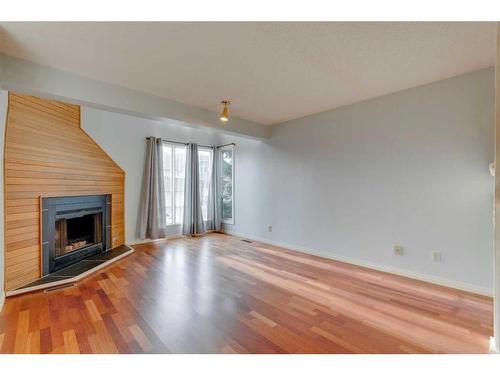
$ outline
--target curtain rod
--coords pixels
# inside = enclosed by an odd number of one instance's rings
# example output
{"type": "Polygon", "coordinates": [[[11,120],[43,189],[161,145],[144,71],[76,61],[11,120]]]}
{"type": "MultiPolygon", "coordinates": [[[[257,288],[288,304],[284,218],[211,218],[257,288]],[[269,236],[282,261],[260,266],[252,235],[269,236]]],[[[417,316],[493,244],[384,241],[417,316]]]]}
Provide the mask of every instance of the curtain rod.
{"type": "MultiPolygon", "coordinates": [[[[232,145],[235,146],[235,143],[230,143],[226,144],[217,146],[201,145],[200,144],[197,146],[209,148],[213,148],[214,147],[219,148],[232,145]]],[[[167,140],[162,139],[163,142],[178,144],[183,145],[188,145],[188,143],[175,141],[167,140]]],[[[153,137],[147,137],[144,139],[148,140],[146,139],[155,138],[153,137]]]]}
{"type": "Polygon", "coordinates": [[[223,147],[232,145],[235,146],[235,143],[229,143],[227,144],[216,146],[216,148],[221,148],[223,147]]]}

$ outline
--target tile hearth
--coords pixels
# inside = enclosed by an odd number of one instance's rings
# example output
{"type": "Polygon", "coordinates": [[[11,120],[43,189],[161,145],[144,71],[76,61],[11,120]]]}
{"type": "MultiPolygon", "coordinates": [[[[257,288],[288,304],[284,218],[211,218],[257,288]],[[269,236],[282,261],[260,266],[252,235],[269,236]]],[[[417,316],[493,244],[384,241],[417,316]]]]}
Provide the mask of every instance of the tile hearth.
{"type": "Polygon", "coordinates": [[[19,294],[71,283],[75,282],[88,275],[134,252],[132,248],[126,245],[122,245],[108,251],[89,257],[65,268],[48,275],[28,284],[7,293],[7,296],[19,294]]]}

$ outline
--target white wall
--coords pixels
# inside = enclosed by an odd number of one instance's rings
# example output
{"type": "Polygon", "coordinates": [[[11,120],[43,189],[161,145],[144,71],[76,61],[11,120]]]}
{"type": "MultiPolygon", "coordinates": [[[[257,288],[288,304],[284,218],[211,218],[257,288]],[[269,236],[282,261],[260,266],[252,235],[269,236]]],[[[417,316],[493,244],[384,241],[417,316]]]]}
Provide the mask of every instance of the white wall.
{"type": "Polygon", "coordinates": [[[324,256],[345,259],[488,293],[492,290],[492,216],[493,182],[487,167],[493,159],[493,99],[494,93],[493,69],[487,69],[299,119],[273,127],[270,140],[259,141],[222,135],[216,131],[190,128],[87,108],[83,109],[82,126],[126,172],[126,237],[128,242],[138,241],[138,213],[145,147],[144,138],[151,135],[179,141],[192,141],[204,144],[236,143],[235,225],[227,229],[232,232],[311,251],[324,256]],[[431,262],[432,250],[442,251],[442,263],[431,262]],[[403,245],[405,253],[401,258],[393,255],[393,245],[403,245]],[[269,224],[273,226],[272,232],[266,231],[269,224]]]}
{"type": "MultiPolygon", "coordinates": [[[[229,136],[210,129],[194,128],[164,121],[157,121],[95,109],[87,107],[82,107],[82,127],[109,155],[125,172],[125,230],[127,243],[140,242],[139,233],[140,200],[145,157],[145,137],[154,136],[169,140],[184,142],[194,142],[206,145],[217,145],[232,142],[237,142],[238,153],[235,174],[235,184],[239,186],[237,196],[243,198],[235,203],[235,212],[241,212],[236,222],[245,223],[244,228],[252,228],[252,223],[258,222],[257,216],[251,215],[250,202],[242,197],[249,196],[258,196],[258,187],[254,184],[253,177],[257,176],[259,163],[259,148],[262,143],[256,140],[229,136]]],[[[169,230],[169,235],[180,235],[180,226],[171,226],[169,230]]]]}
{"type": "MultiPolygon", "coordinates": [[[[3,161],[0,169],[0,311],[1,311],[3,304],[5,296],[4,291],[4,190],[3,192],[4,183],[3,178],[4,174],[3,161]]],[[[8,96],[7,91],[0,90],[0,154],[3,160],[4,150],[5,128],[6,118],[7,112],[8,96]]]]}
{"type": "Polygon", "coordinates": [[[334,255],[470,284],[491,292],[493,279],[492,260],[492,219],[493,181],[487,166],[493,160],[494,144],[493,124],[494,104],[494,79],[492,68],[419,87],[282,124],[274,129],[270,140],[269,167],[273,172],[264,180],[273,190],[270,207],[273,232],[265,236],[272,240],[306,247],[326,256],[334,255]],[[440,250],[444,256],[441,263],[431,262],[431,250],[440,250]],[[403,245],[406,254],[400,258],[393,255],[393,245],[403,245]]]}

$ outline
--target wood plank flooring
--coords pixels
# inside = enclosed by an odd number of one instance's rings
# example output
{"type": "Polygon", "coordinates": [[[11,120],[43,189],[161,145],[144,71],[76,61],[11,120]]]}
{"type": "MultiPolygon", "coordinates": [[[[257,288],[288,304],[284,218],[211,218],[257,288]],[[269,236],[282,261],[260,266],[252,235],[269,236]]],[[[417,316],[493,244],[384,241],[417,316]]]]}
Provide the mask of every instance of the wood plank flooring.
{"type": "Polygon", "coordinates": [[[248,243],[239,238],[220,234],[211,234],[200,238],[183,238],[133,246],[136,252],[70,288],[46,293],[40,292],[8,298],[0,315],[0,353],[487,353],[492,332],[492,300],[484,297],[255,242],[248,243]]]}

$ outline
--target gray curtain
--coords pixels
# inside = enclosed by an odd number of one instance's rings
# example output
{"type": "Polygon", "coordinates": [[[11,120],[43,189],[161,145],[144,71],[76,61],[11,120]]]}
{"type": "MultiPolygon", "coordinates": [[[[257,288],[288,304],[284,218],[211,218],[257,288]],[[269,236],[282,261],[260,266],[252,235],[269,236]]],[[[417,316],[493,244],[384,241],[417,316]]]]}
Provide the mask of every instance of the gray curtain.
{"type": "Polygon", "coordinates": [[[221,203],[220,174],[220,152],[217,147],[213,147],[213,157],[212,164],[211,181],[210,186],[208,207],[207,230],[221,231],[221,225],[222,221],[221,216],[222,212],[221,203]]]}
{"type": "Polygon", "coordinates": [[[182,231],[183,235],[188,235],[199,234],[205,232],[201,208],[199,171],[198,150],[197,144],[190,143],[187,145],[186,158],[185,180],[184,203],[184,211],[182,231]]]}
{"type": "Polygon", "coordinates": [[[145,167],[143,182],[141,206],[141,222],[140,235],[141,239],[154,239],[166,237],[166,213],[165,202],[164,179],[163,162],[162,147],[163,141],[159,138],[151,137],[147,139],[147,145],[145,167]]]}

